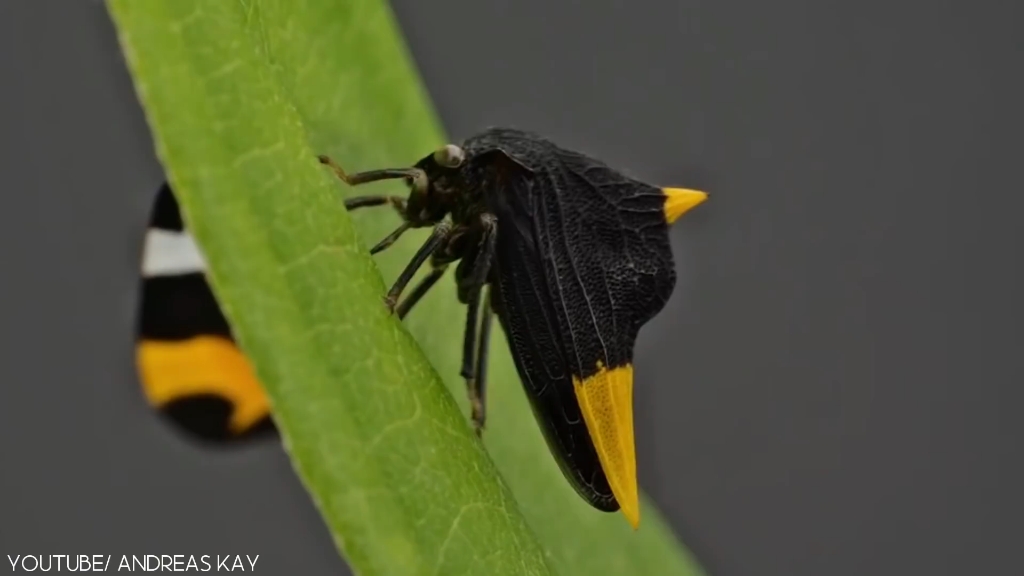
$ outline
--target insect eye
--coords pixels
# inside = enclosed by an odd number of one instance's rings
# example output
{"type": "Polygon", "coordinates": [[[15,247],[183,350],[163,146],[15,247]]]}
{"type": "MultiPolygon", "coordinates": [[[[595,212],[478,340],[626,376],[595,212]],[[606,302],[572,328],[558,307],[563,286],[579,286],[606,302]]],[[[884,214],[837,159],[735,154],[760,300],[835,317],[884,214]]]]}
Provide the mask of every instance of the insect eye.
{"type": "Polygon", "coordinates": [[[429,186],[429,181],[425,172],[421,170],[416,170],[415,174],[407,178],[406,179],[413,193],[426,194],[429,186]]]}
{"type": "Polygon", "coordinates": [[[436,163],[444,167],[451,168],[456,168],[461,165],[465,157],[463,150],[458,146],[450,144],[436,150],[433,156],[436,163]]]}

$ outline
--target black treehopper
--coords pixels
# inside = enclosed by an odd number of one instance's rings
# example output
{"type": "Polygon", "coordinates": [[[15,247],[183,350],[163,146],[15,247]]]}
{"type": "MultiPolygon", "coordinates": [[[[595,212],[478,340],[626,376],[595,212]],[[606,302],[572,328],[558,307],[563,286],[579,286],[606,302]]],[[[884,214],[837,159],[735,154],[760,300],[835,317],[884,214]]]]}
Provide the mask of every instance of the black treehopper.
{"type": "Polygon", "coordinates": [[[708,197],[702,192],[678,188],[661,188],[637,181],[588,156],[562,148],[533,133],[495,127],[468,139],[459,146],[447,144],[410,167],[348,174],[328,157],[320,157],[342,180],[353,186],[385,179],[404,179],[410,190],[409,196],[359,196],[345,200],[346,209],[390,205],[399,213],[404,223],[370,250],[372,254],[385,249],[411,228],[432,227],[432,233],[387,292],[385,304],[403,318],[454,262],[459,302],[468,306],[461,373],[466,380],[477,434],[484,427],[487,353],[492,319],[496,315],[506,334],[520,379],[550,448],[568,481],[585,500],[601,511],[621,510],[634,529],[640,523],[632,412],[633,352],[638,330],[664,307],[676,283],[675,269],[668,236],[669,224],[708,197]],[[432,271],[399,303],[399,299],[418,269],[429,262],[432,271]]]}

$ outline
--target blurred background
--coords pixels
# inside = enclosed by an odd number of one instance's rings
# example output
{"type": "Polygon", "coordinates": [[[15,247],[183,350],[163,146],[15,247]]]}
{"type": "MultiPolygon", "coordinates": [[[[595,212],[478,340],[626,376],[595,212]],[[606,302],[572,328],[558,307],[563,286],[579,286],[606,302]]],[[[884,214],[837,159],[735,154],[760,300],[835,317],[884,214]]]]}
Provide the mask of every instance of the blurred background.
{"type": "MultiPolygon", "coordinates": [[[[640,480],[711,575],[1018,574],[1023,472],[1018,462],[1024,333],[1020,164],[1024,93],[1018,7],[1008,3],[758,0],[591,2],[391,0],[446,130],[456,141],[492,124],[537,130],[652,182],[702,188],[712,199],[672,230],[681,279],[668,308],[642,331],[636,358],[640,480]]],[[[262,573],[339,574],[346,570],[277,443],[254,444],[232,451],[196,450],[150,412],[137,385],[132,346],[140,243],[153,196],[163,176],[103,3],[88,0],[0,1],[0,248],[3,266],[0,308],[0,553],[259,553],[262,573]]]]}

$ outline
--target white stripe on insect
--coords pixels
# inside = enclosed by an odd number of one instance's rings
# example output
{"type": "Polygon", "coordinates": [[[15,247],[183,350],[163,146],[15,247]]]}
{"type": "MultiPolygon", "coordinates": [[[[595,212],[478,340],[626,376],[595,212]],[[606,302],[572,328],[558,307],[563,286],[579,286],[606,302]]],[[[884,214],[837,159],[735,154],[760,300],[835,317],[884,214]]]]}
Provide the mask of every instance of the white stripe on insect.
{"type": "Polygon", "coordinates": [[[174,275],[206,271],[206,262],[192,237],[186,232],[175,232],[159,229],[149,229],[146,235],[142,268],[142,275],[146,277],[174,275]]]}

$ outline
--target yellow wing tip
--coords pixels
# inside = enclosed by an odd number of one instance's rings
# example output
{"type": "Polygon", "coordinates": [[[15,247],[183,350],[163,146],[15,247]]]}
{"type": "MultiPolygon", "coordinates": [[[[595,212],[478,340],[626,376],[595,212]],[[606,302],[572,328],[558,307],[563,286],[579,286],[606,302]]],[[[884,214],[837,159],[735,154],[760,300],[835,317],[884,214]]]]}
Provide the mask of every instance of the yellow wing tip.
{"type": "Polygon", "coordinates": [[[620,510],[634,531],[638,529],[640,521],[640,512],[638,495],[634,493],[631,501],[620,501],[620,510]]]}
{"type": "Polygon", "coordinates": [[[574,390],[585,422],[607,480],[624,516],[635,530],[639,524],[639,502],[637,481],[632,402],[633,370],[631,363],[609,369],[599,363],[596,373],[582,380],[574,379],[574,390]]]}
{"type": "Polygon", "coordinates": [[[688,211],[707,200],[708,196],[705,192],[695,190],[680,188],[663,188],[662,190],[666,197],[664,208],[665,216],[668,223],[671,224],[688,211]]]}

